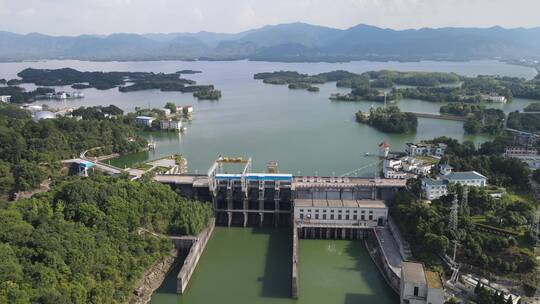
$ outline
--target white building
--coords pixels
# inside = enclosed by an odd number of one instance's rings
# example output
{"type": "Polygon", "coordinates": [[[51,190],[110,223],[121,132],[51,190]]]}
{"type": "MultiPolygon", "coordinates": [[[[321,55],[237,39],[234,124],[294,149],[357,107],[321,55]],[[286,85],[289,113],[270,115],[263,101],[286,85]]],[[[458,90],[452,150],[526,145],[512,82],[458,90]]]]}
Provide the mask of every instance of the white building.
{"type": "Polygon", "coordinates": [[[48,111],[38,111],[33,114],[32,119],[37,122],[38,121],[45,119],[54,119],[56,118],[56,114],[52,112],[48,111]]]}
{"type": "Polygon", "coordinates": [[[9,95],[1,95],[0,98],[0,102],[5,103],[10,103],[11,99],[11,96],[9,95]]]}
{"type": "Polygon", "coordinates": [[[166,116],[170,116],[171,114],[171,110],[167,108],[164,108],[163,110],[166,116]]]}
{"type": "Polygon", "coordinates": [[[152,122],[156,119],[155,118],[147,116],[137,116],[135,119],[136,124],[139,125],[151,127],[152,126],[152,122]]]}
{"type": "Polygon", "coordinates": [[[437,273],[425,271],[423,264],[411,262],[403,262],[401,268],[400,291],[400,304],[444,304],[444,292],[441,279],[437,273]]]}
{"type": "Polygon", "coordinates": [[[524,156],[534,156],[538,155],[538,149],[533,147],[525,146],[508,146],[506,147],[505,148],[505,154],[503,154],[507,157],[524,156]]]}
{"type": "Polygon", "coordinates": [[[405,151],[410,156],[428,156],[441,157],[444,155],[447,148],[447,145],[443,143],[433,144],[420,143],[416,144],[411,143],[407,143],[405,151]]]}
{"type": "Polygon", "coordinates": [[[162,130],[177,130],[175,131],[181,130],[182,126],[182,125],[181,121],[168,119],[170,120],[164,120],[160,121],[160,126],[162,130]]]}
{"type": "Polygon", "coordinates": [[[448,194],[448,184],[459,184],[464,186],[475,187],[485,187],[487,184],[487,177],[486,177],[475,171],[469,171],[467,172],[453,172],[446,175],[441,175],[439,179],[425,178],[421,179],[422,191],[426,199],[431,200],[436,199],[448,194]]]}
{"type": "Polygon", "coordinates": [[[505,148],[504,157],[516,158],[526,163],[528,167],[532,170],[540,169],[540,155],[537,148],[526,146],[509,146],[505,148]]]}
{"type": "Polygon", "coordinates": [[[296,221],[313,224],[320,224],[352,226],[356,226],[369,228],[379,226],[384,226],[388,215],[388,209],[384,202],[379,200],[328,200],[320,199],[316,200],[308,199],[296,199],[294,202],[294,217],[296,221]]]}
{"type": "Polygon", "coordinates": [[[507,102],[507,98],[496,93],[493,93],[489,94],[483,94],[482,97],[484,99],[487,101],[498,103],[505,103],[507,102]]]}
{"type": "Polygon", "coordinates": [[[429,164],[415,158],[407,156],[408,157],[385,159],[383,167],[383,174],[385,178],[394,179],[416,178],[419,175],[426,175],[430,173],[433,166],[432,164],[429,164]]]}

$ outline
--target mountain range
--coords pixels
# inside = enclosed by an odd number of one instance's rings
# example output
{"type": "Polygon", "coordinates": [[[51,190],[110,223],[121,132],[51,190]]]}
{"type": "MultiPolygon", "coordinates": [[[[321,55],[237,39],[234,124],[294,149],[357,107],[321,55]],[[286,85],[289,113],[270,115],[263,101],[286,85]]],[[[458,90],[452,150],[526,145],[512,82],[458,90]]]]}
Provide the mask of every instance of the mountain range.
{"type": "Polygon", "coordinates": [[[447,60],[539,58],[540,54],[540,28],[518,28],[508,29],[500,27],[480,28],[431,28],[400,30],[387,29],[362,24],[346,29],[339,29],[302,23],[290,23],[264,27],[234,34],[206,32],[191,33],[147,34],[129,34],[121,33],[108,35],[52,36],[35,33],[21,34],[0,31],[0,61],[37,60],[46,59],[113,60],[229,60],[242,59],[276,61],[318,61],[385,60],[410,61],[419,60],[447,60]]]}

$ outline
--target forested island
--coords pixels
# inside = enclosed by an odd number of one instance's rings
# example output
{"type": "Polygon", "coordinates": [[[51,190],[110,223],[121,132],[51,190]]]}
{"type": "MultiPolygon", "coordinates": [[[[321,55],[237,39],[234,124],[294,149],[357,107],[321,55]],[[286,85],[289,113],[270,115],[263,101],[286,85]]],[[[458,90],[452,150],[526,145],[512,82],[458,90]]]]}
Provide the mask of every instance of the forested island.
{"type": "Polygon", "coordinates": [[[369,113],[358,111],[356,114],[356,118],[358,122],[370,125],[381,131],[391,133],[411,133],[416,132],[418,121],[417,117],[410,113],[404,113],[396,106],[385,107],[371,108],[369,113]]]}
{"type": "Polygon", "coordinates": [[[432,72],[403,72],[386,70],[365,72],[358,74],[340,70],[312,75],[304,74],[293,71],[280,71],[254,74],[254,79],[262,79],[264,83],[282,85],[288,84],[291,89],[301,88],[308,89],[315,84],[321,84],[335,81],[337,87],[352,88],[351,92],[347,94],[334,94],[329,98],[333,100],[352,101],[359,101],[364,100],[381,102],[385,100],[385,90],[387,101],[405,98],[425,100],[435,102],[458,102],[471,103],[490,102],[496,97],[504,97],[506,101],[511,101],[513,97],[540,100],[540,77],[528,81],[522,78],[479,75],[475,77],[462,76],[454,73],[432,72]]]}
{"type": "Polygon", "coordinates": [[[182,70],[175,72],[178,74],[197,74],[202,73],[202,71],[196,70],[184,69],[186,70],[182,70]]]}
{"type": "Polygon", "coordinates": [[[493,135],[500,134],[504,129],[505,115],[503,111],[499,109],[490,109],[481,104],[471,104],[461,102],[457,103],[451,103],[440,107],[440,114],[446,114],[467,117],[467,119],[464,125],[465,132],[468,134],[477,134],[481,133],[493,135]]]}
{"type": "MultiPolygon", "coordinates": [[[[68,68],[51,70],[47,69],[36,69],[28,68],[16,74],[21,78],[20,83],[31,83],[41,86],[63,86],[70,85],[75,89],[79,89],[94,88],[100,90],[104,90],[116,88],[121,92],[127,92],[156,89],[162,91],[175,91],[185,93],[194,93],[194,96],[199,99],[219,99],[221,96],[221,92],[215,89],[213,85],[196,85],[195,81],[183,78],[179,72],[169,74],[163,73],[141,72],[83,72],[68,68]]],[[[191,74],[200,71],[193,71],[179,71],[191,74]]],[[[27,102],[32,100],[28,98],[27,102]]]]}
{"type": "Polygon", "coordinates": [[[368,100],[370,97],[377,98],[380,92],[369,88],[391,88],[395,85],[428,86],[437,86],[443,84],[457,83],[461,78],[457,74],[449,73],[425,72],[402,72],[385,70],[379,71],[372,71],[359,74],[341,70],[311,75],[299,73],[295,71],[281,71],[260,73],[254,74],[254,79],[262,79],[264,83],[281,85],[288,84],[290,89],[304,89],[314,91],[312,84],[323,84],[329,82],[337,82],[337,87],[346,87],[356,89],[356,92],[352,92],[346,96],[335,95],[333,99],[350,100],[368,100]]]}
{"type": "MultiPolygon", "coordinates": [[[[459,214],[457,261],[463,266],[470,265],[477,267],[486,275],[492,273],[510,277],[522,283],[527,293],[533,293],[538,287],[538,280],[533,272],[536,264],[533,248],[536,241],[529,227],[533,220],[536,204],[531,194],[531,186],[529,182],[530,171],[526,164],[517,159],[501,157],[505,145],[511,145],[513,141],[512,137],[498,137],[494,141],[485,143],[477,150],[472,142],[459,143],[457,140],[443,137],[427,142],[436,143],[446,143],[449,147],[440,163],[448,163],[457,171],[475,170],[487,177],[490,186],[485,188],[469,187],[467,207],[461,208],[459,214]],[[503,193],[500,198],[493,198],[492,193],[503,193]]],[[[451,202],[453,198],[452,193],[427,203],[420,199],[420,180],[410,180],[407,190],[400,190],[390,204],[390,212],[409,242],[416,258],[433,268],[442,267],[439,256],[443,254],[451,254],[453,248],[451,241],[454,237],[447,228],[451,202]]],[[[456,184],[452,189],[463,202],[463,188],[456,184]]]]}

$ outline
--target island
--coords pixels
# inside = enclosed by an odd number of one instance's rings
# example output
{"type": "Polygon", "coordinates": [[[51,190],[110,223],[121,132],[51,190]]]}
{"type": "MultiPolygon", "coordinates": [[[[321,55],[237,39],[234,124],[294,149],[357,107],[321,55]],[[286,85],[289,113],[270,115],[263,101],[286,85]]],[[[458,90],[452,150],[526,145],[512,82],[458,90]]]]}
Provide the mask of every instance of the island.
{"type": "Polygon", "coordinates": [[[414,114],[401,112],[397,106],[389,106],[385,107],[371,108],[369,112],[358,111],[356,114],[356,120],[361,123],[370,125],[381,131],[391,133],[412,133],[416,132],[418,121],[417,117],[414,114]]]}
{"type": "Polygon", "coordinates": [[[87,89],[92,88],[92,86],[88,84],[86,84],[76,83],[71,86],[71,88],[78,90],[87,89]]]}
{"type": "Polygon", "coordinates": [[[178,74],[197,74],[202,73],[202,71],[196,70],[184,69],[186,70],[182,70],[175,72],[178,74]]]}
{"type": "Polygon", "coordinates": [[[316,90],[312,88],[314,84],[323,84],[329,82],[336,82],[336,87],[351,88],[351,93],[332,94],[329,99],[344,101],[361,101],[365,100],[379,102],[403,99],[416,99],[435,102],[451,102],[474,103],[488,102],[501,103],[509,102],[514,98],[523,98],[540,100],[540,77],[529,80],[523,78],[480,75],[475,77],[462,76],[454,73],[434,72],[404,72],[387,70],[375,71],[370,71],[359,74],[341,70],[311,75],[292,71],[281,71],[258,73],[254,75],[254,79],[262,79],[264,84],[287,85],[291,89],[316,90]]]}
{"type": "Polygon", "coordinates": [[[467,119],[464,124],[464,129],[467,134],[478,134],[480,133],[492,135],[498,135],[504,130],[505,114],[502,110],[486,108],[483,104],[469,104],[461,102],[457,103],[451,103],[440,107],[440,113],[458,116],[467,117],[467,119]]]}
{"type": "Polygon", "coordinates": [[[83,72],[68,68],[51,70],[47,69],[36,69],[28,68],[16,74],[21,78],[17,83],[32,83],[41,86],[61,86],[70,85],[75,89],[83,89],[94,88],[100,90],[105,90],[116,88],[121,92],[129,92],[145,90],[175,91],[184,93],[187,92],[192,93],[199,99],[211,99],[213,100],[221,98],[221,92],[217,90],[211,85],[196,85],[195,81],[182,78],[180,73],[173,73],[169,74],[163,73],[141,72],[83,72]]]}

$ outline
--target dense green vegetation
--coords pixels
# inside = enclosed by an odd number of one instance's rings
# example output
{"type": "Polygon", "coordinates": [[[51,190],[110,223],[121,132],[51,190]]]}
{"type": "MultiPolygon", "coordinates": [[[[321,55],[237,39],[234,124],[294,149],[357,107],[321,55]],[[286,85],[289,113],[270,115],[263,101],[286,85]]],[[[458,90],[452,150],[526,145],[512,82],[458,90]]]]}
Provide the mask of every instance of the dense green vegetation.
{"type": "Polygon", "coordinates": [[[290,89],[303,90],[307,90],[311,92],[318,92],[319,90],[319,88],[306,83],[292,83],[288,85],[289,90],[290,89]]]}
{"type": "Polygon", "coordinates": [[[41,303],[45,304],[70,303],[125,303],[131,294],[135,284],[142,276],[146,269],[158,259],[168,254],[174,245],[167,238],[151,235],[148,231],[165,234],[196,234],[205,226],[212,214],[211,205],[182,199],[167,186],[151,181],[130,181],[119,178],[96,177],[83,179],[75,178],[58,183],[51,191],[9,204],[0,205],[0,303],[41,303]]]}
{"type": "Polygon", "coordinates": [[[526,112],[540,112],[540,103],[532,103],[525,107],[524,110],[526,112]]]}
{"type": "Polygon", "coordinates": [[[379,91],[369,88],[391,88],[395,85],[436,86],[443,84],[454,83],[458,82],[461,78],[457,75],[452,73],[415,72],[403,72],[384,70],[367,72],[360,74],[353,73],[341,70],[313,75],[303,74],[293,71],[283,71],[259,73],[254,75],[254,79],[262,79],[264,83],[281,85],[288,84],[290,89],[304,89],[314,91],[312,84],[321,84],[336,81],[338,87],[348,87],[354,89],[351,94],[334,96],[334,99],[351,101],[356,100],[374,100],[379,101],[380,97],[379,91]]]}
{"type": "Polygon", "coordinates": [[[0,95],[11,95],[11,103],[21,104],[22,103],[34,101],[38,97],[44,95],[48,93],[54,93],[56,90],[49,88],[37,88],[32,91],[26,91],[24,88],[16,86],[9,86],[5,87],[0,87],[0,95]]]}
{"type": "Polygon", "coordinates": [[[82,89],[91,87],[102,90],[111,89],[117,87],[122,92],[127,92],[158,89],[164,91],[192,92],[198,99],[219,99],[221,96],[221,92],[217,90],[211,85],[195,85],[196,81],[180,78],[181,73],[172,73],[168,74],[162,73],[140,72],[83,72],[68,68],[59,69],[53,70],[28,68],[18,73],[24,83],[32,83],[43,86],[57,86],[70,85],[74,88],[82,89]]]}
{"type": "Polygon", "coordinates": [[[219,90],[214,89],[213,86],[208,86],[202,87],[204,86],[198,86],[200,87],[193,91],[193,96],[201,100],[217,100],[221,98],[221,91],[219,90]]]}
{"type": "Polygon", "coordinates": [[[64,117],[42,120],[36,122],[31,119],[29,112],[20,109],[12,105],[2,104],[0,108],[0,143],[0,170],[6,174],[4,179],[0,179],[4,184],[0,186],[2,196],[17,191],[23,191],[35,188],[48,176],[53,176],[58,173],[60,160],[76,157],[84,150],[100,146],[105,154],[112,153],[130,153],[139,151],[145,147],[148,142],[136,135],[136,128],[131,117],[122,116],[112,119],[103,119],[103,111],[111,113],[119,110],[115,106],[80,109],[75,112],[83,116],[82,120],[64,117]]]}
{"type": "MultiPolygon", "coordinates": [[[[478,267],[486,272],[515,276],[521,276],[525,283],[530,282],[532,272],[536,263],[532,249],[533,241],[527,238],[527,231],[534,218],[535,202],[527,196],[530,192],[528,179],[530,172],[526,165],[518,160],[499,156],[498,149],[493,149],[506,139],[499,138],[494,142],[484,144],[477,150],[472,143],[461,144],[455,140],[447,138],[438,138],[430,142],[446,142],[449,146],[446,156],[440,161],[447,162],[458,171],[475,170],[487,176],[490,185],[505,187],[497,190],[490,188],[470,188],[468,196],[468,208],[460,208],[458,235],[460,245],[458,249],[458,261],[478,267]],[[489,193],[504,191],[508,192],[499,199],[492,197],[489,193]],[[510,233],[499,233],[499,231],[507,231],[510,233]]],[[[454,238],[448,229],[448,224],[452,195],[444,196],[429,203],[417,199],[420,193],[418,180],[409,181],[411,192],[404,191],[397,194],[391,206],[391,211],[411,244],[416,257],[429,264],[436,264],[438,259],[434,253],[451,253],[450,241],[454,238]]],[[[456,185],[451,188],[458,195],[458,199],[462,199],[463,187],[456,185]]]]}
{"type": "Polygon", "coordinates": [[[524,131],[532,132],[536,132],[540,131],[540,114],[522,113],[517,111],[509,113],[508,117],[507,126],[510,128],[519,130],[524,131]]]}
{"type": "Polygon", "coordinates": [[[416,116],[410,113],[402,113],[397,106],[391,106],[387,107],[372,108],[369,113],[364,113],[360,111],[356,113],[356,118],[358,122],[367,124],[383,132],[396,133],[410,133],[415,132],[418,124],[418,120],[416,116]]]}
{"type": "MultiPolygon", "coordinates": [[[[315,91],[313,84],[322,84],[336,80],[336,86],[351,88],[351,92],[346,94],[333,94],[330,98],[334,100],[353,101],[360,101],[365,100],[381,102],[385,100],[385,94],[379,89],[391,89],[386,95],[386,100],[390,101],[404,98],[426,100],[426,101],[476,104],[489,101],[489,95],[494,94],[506,97],[510,102],[513,97],[536,99],[540,99],[540,85],[538,81],[512,77],[486,76],[482,75],[475,77],[466,77],[451,73],[425,72],[402,72],[385,70],[377,71],[371,71],[360,74],[340,70],[312,75],[304,74],[293,71],[283,71],[260,73],[254,75],[254,79],[262,79],[264,83],[282,85],[287,84],[290,89],[303,89],[315,91]],[[398,88],[399,85],[413,87],[398,88]]],[[[500,113],[488,112],[477,118],[484,122],[485,114],[490,121],[488,124],[472,119],[466,129],[471,133],[487,132],[493,134],[498,132],[498,128],[493,128],[500,113]]]]}
{"type": "Polygon", "coordinates": [[[71,85],[71,88],[78,90],[87,89],[92,88],[92,86],[87,84],[83,84],[78,83],[71,85]]]}
{"type": "Polygon", "coordinates": [[[505,115],[503,111],[499,109],[486,109],[483,105],[475,104],[455,103],[451,103],[440,107],[440,113],[467,117],[467,120],[464,124],[465,133],[471,134],[486,133],[492,135],[498,134],[504,130],[504,125],[505,115]]]}
{"type": "Polygon", "coordinates": [[[124,111],[114,105],[107,106],[82,107],[81,107],[72,111],[72,116],[79,117],[85,120],[95,119],[100,120],[113,116],[123,115],[124,111]]]}
{"type": "Polygon", "coordinates": [[[416,99],[428,101],[433,102],[455,102],[474,103],[478,103],[482,101],[482,99],[480,95],[469,96],[464,93],[461,88],[457,87],[436,87],[432,88],[424,87],[419,87],[417,88],[408,88],[398,89],[396,93],[401,98],[416,99]]]}
{"type": "Polygon", "coordinates": [[[196,70],[184,69],[186,70],[182,70],[175,72],[178,74],[195,74],[202,73],[202,71],[196,70]]]}

